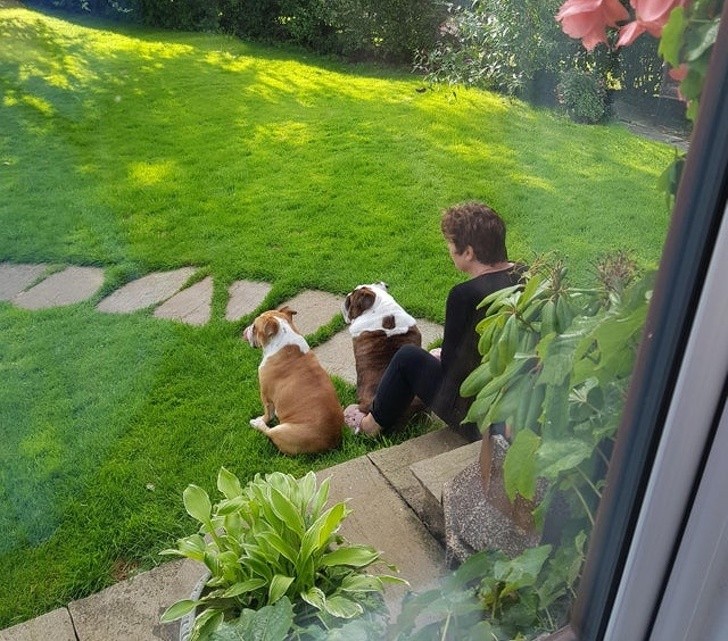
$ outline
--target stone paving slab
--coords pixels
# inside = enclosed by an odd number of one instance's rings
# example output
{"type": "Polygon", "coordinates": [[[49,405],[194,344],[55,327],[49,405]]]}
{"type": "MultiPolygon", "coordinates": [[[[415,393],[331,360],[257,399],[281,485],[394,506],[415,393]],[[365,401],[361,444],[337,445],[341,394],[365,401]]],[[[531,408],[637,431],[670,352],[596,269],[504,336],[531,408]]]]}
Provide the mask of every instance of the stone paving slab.
{"type": "Polygon", "coordinates": [[[351,336],[347,329],[338,333],[326,342],[312,349],[324,369],[331,375],[335,375],[352,385],[356,385],[356,369],[351,336]]]}
{"type": "Polygon", "coordinates": [[[422,347],[426,349],[434,342],[443,338],[444,330],[443,326],[425,319],[416,319],[418,327],[422,335],[422,347]]]}
{"type": "Polygon", "coordinates": [[[60,272],[53,274],[36,285],[14,297],[13,304],[25,309],[35,310],[78,303],[90,298],[99,290],[103,283],[104,273],[102,269],[93,267],[81,267],[71,266],[60,272]]]}
{"type": "Polygon", "coordinates": [[[211,305],[213,293],[213,277],[208,277],[203,280],[178,293],[157,308],[154,313],[154,317],[181,321],[187,324],[199,326],[206,324],[211,318],[211,305]]]}
{"type": "MultiPolygon", "coordinates": [[[[397,566],[400,577],[409,581],[413,590],[423,590],[433,585],[445,571],[443,548],[434,539],[401,497],[368,457],[363,456],[316,473],[319,481],[331,476],[330,503],[349,499],[346,504],[354,510],[344,522],[340,532],[350,543],[370,545],[381,552],[384,560],[397,566]]],[[[401,599],[408,589],[404,586],[387,586],[385,596],[393,616],[398,612],[401,599]]]]}
{"type": "Polygon", "coordinates": [[[160,303],[172,297],[192,276],[196,270],[192,267],[185,267],[176,270],[152,273],[128,283],[105,298],[96,306],[99,311],[110,313],[131,313],[160,303]]]}
{"type": "Polygon", "coordinates": [[[229,321],[236,321],[256,310],[261,304],[272,288],[272,285],[264,282],[260,282],[243,280],[233,282],[228,290],[229,297],[225,315],[225,319],[229,321]]]}
{"type": "Polygon", "coordinates": [[[325,292],[313,290],[306,290],[280,305],[279,308],[285,305],[297,312],[294,322],[301,333],[305,336],[311,334],[321,327],[331,322],[334,317],[341,313],[344,298],[325,292]]]}
{"type": "Polygon", "coordinates": [[[0,263],[0,301],[6,301],[10,300],[33,284],[44,272],[46,268],[46,264],[22,264],[0,263]]]}
{"type": "Polygon", "coordinates": [[[61,608],[26,622],[0,631],[0,641],[78,641],[76,636],[69,611],[65,608],[61,608]]]}
{"type": "Polygon", "coordinates": [[[374,451],[367,455],[370,459],[417,514],[423,514],[425,496],[423,487],[414,474],[411,467],[419,464],[426,467],[430,459],[448,452],[461,450],[467,443],[465,438],[450,428],[443,427],[436,430],[406,441],[398,445],[374,451]]]}
{"type": "Polygon", "coordinates": [[[194,588],[206,571],[202,564],[186,559],[167,562],[154,569],[112,586],[92,596],[70,603],[68,607],[80,641],[176,641],[179,637],[179,622],[161,624],[159,620],[163,612],[176,601],[190,597],[194,588]]]}

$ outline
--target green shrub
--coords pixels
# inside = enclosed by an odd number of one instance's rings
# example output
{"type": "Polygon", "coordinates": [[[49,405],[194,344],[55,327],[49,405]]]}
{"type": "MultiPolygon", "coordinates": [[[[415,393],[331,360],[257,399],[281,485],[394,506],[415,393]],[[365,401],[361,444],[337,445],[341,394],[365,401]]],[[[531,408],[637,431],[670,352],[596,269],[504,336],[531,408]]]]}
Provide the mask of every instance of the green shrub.
{"type": "Polygon", "coordinates": [[[449,18],[435,47],[419,52],[414,69],[425,72],[430,81],[477,86],[514,94],[535,91],[530,85],[539,74],[556,72],[564,60],[573,60],[574,56],[584,56],[577,43],[563,34],[554,19],[560,0],[480,0],[467,7],[457,4],[448,4],[449,18]]]}
{"type": "Polygon", "coordinates": [[[601,121],[607,116],[607,96],[603,82],[589,73],[576,69],[572,69],[562,73],[557,92],[559,102],[573,120],[577,122],[593,124],[601,121]]]}
{"type": "Polygon", "coordinates": [[[384,582],[404,582],[392,576],[367,574],[364,570],[379,560],[379,552],[368,546],[347,544],[337,532],[350,511],[341,501],[326,510],[329,490],[328,478],[317,488],[315,474],[310,472],[299,480],[288,474],[277,473],[258,475],[243,488],[235,475],[221,467],[216,484],[225,498],[213,506],[207,493],[199,486],[189,485],[182,495],[187,513],[201,524],[198,532],[179,541],[177,549],[164,550],[161,554],[170,554],[194,559],[205,564],[210,574],[206,586],[209,591],[198,600],[185,599],[171,606],[162,617],[163,622],[174,621],[198,609],[192,638],[205,637],[226,621],[239,619],[246,610],[258,610],[275,604],[285,597],[292,601],[295,624],[300,627],[315,625],[320,621],[326,628],[336,627],[347,620],[385,609],[381,596],[384,582]]]}

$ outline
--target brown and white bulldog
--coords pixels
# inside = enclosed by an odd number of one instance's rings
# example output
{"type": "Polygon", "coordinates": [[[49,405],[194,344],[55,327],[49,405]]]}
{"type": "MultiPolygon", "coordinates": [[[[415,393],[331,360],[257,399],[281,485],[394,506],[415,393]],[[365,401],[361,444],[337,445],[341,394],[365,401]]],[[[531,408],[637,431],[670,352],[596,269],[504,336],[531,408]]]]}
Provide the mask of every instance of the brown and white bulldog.
{"type": "Polygon", "coordinates": [[[421,335],[414,318],[405,311],[388,292],[386,283],[380,282],[358,286],[346,296],[343,307],[343,315],[352,337],[357,377],[357,399],[360,411],[368,414],[379,383],[389,363],[397,350],[406,343],[421,346],[421,335]]]}
{"type": "Polygon", "coordinates": [[[286,306],[276,311],[267,311],[258,316],[251,325],[244,330],[244,338],[255,348],[262,348],[263,358],[258,368],[261,401],[264,409],[263,415],[251,420],[249,425],[265,434],[281,452],[291,455],[320,452],[335,448],[340,444],[344,422],[343,413],[331,380],[293,323],[293,316],[296,312],[286,306]],[[267,425],[276,416],[279,422],[274,428],[267,425]]]}

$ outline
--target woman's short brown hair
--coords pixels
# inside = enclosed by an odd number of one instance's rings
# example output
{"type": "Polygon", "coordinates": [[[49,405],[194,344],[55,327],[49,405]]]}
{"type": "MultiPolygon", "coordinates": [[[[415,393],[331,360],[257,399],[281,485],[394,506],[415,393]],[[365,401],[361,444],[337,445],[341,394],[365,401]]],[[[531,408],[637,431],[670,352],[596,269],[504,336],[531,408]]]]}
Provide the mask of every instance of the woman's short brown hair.
{"type": "Polygon", "coordinates": [[[462,253],[469,245],[473,248],[475,256],[481,263],[492,264],[507,261],[507,251],[505,243],[506,229],[504,221],[488,206],[479,202],[473,201],[455,205],[445,210],[441,222],[441,229],[445,238],[453,243],[458,254],[462,253]]]}

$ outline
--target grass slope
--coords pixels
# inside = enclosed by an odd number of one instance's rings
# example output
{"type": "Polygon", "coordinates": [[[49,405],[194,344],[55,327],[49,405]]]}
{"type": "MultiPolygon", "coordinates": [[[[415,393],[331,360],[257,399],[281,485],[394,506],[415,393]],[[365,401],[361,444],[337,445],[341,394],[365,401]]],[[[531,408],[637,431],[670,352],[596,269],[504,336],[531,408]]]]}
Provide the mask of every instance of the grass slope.
{"type": "MultiPolygon", "coordinates": [[[[342,450],[325,456],[285,458],[245,424],[259,412],[256,379],[258,356],[239,341],[240,325],[223,321],[226,287],[237,278],[265,279],[275,286],[267,300],[271,306],[308,287],[342,294],[357,284],[383,278],[398,299],[414,313],[442,322],[445,293],[462,278],[449,263],[438,225],[441,208],[472,197],[490,202],[508,222],[511,257],[528,260],[534,253],[557,249],[567,258],[577,283],[589,280],[589,263],[607,250],[628,249],[643,266],[658,261],[668,218],[654,184],[672,154],[670,148],[634,137],[620,126],[586,127],[483,91],[418,93],[419,81],[408,75],[347,66],[294,51],[259,47],[217,35],[165,33],[93,22],[77,22],[20,8],[0,8],[0,261],[99,264],[108,271],[104,292],[152,270],[196,265],[215,278],[214,320],[198,329],[160,321],[143,312],[123,317],[95,313],[94,301],[55,310],[28,313],[0,302],[0,518],[1,628],[97,590],[136,568],[160,562],[155,554],[193,526],[181,507],[181,492],[190,481],[212,490],[220,464],[246,479],[257,472],[319,469],[381,446],[347,436],[342,450]]],[[[337,382],[343,404],[353,400],[353,389],[337,382]]]]}

